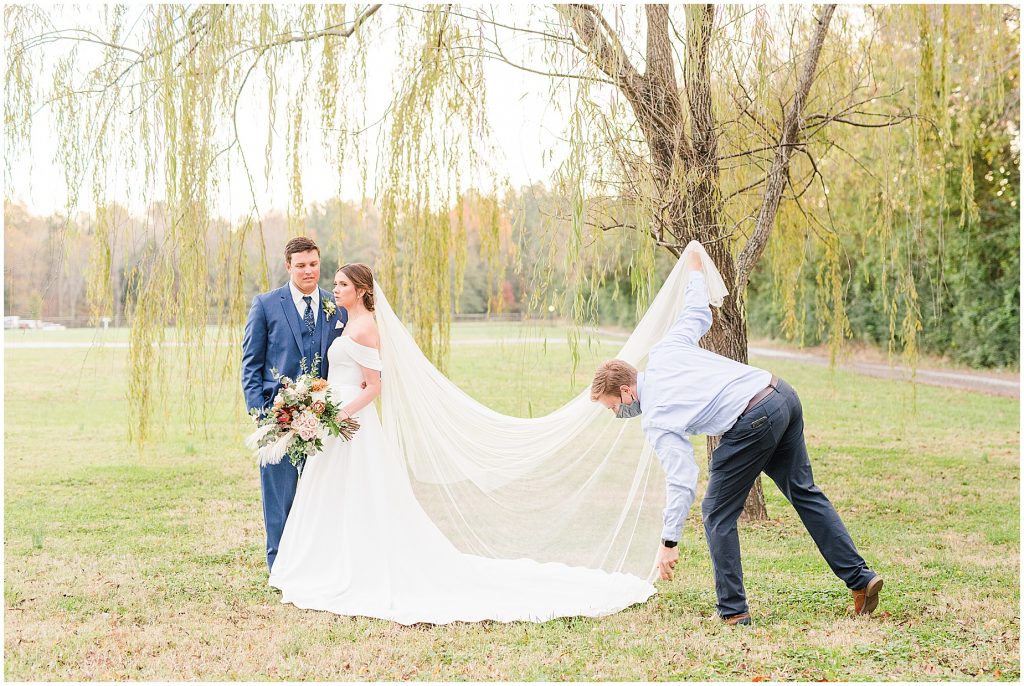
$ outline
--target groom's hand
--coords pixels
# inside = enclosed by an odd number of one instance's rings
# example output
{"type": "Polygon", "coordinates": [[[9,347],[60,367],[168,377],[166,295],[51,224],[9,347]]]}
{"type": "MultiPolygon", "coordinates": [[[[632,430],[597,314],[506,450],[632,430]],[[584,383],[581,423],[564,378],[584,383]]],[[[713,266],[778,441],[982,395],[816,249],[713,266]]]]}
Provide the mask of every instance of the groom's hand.
{"type": "Polygon", "coordinates": [[[686,261],[685,266],[692,271],[701,271],[703,268],[703,264],[700,256],[697,250],[691,250],[686,256],[686,261]]]}
{"type": "Polygon", "coordinates": [[[678,560],[678,546],[669,548],[662,545],[660,548],[657,561],[660,572],[660,578],[667,581],[672,580],[673,570],[678,560]]]}

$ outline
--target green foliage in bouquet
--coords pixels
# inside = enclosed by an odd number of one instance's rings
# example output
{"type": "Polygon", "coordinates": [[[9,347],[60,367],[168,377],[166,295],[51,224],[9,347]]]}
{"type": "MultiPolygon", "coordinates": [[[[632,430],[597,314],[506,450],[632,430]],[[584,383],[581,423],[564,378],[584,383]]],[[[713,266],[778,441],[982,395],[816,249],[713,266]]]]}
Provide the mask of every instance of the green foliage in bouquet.
{"type": "Polygon", "coordinates": [[[323,451],[323,441],[328,435],[350,441],[360,426],[354,418],[340,419],[341,407],[329,397],[329,383],[318,376],[321,359],[319,354],[314,357],[310,366],[304,357],[300,363],[300,375],[294,380],[279,373],[277,369],[272,370],[274,377],[281,385],[269,412],[254,411],[253,418],[259,428],[246,439],[247,446],[255,450],[261,465],[276,464],[286,455],[299,470],[306,458],[323,451]]]}

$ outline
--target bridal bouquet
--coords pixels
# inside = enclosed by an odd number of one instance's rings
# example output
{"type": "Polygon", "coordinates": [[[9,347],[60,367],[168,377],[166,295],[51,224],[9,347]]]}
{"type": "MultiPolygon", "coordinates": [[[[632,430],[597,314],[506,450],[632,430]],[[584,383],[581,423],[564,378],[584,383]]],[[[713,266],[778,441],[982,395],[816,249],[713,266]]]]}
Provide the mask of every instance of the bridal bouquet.
{"type": "Polygon", "coordinates": [[[294,381],[272,369],[274,377],[281,385],[270,411],[263,416],[254,411],[253,418],[258,427],[245,441],[247,447],[254,450],[261,465],[278,464],[286,454],[294,466],[301,467],[305,458],[313,455],[323,449],[323,441],[329,434],[350,441],[360,425],[353,419],[340,420],[341,408],[328,397],[329,385],[327,381],[317,376],[315,370],[319,368],[319,355],[314,357],[312,368],[307,370],[305,358],[300,363],[302,373],[294,381]]]}

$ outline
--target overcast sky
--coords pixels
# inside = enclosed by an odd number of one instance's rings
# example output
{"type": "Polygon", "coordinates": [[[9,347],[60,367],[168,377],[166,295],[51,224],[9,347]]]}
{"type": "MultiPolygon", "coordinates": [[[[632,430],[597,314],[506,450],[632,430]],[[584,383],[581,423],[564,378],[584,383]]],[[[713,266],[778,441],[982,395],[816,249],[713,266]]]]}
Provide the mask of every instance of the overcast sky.
{"type": "MultiPolygon", "coordinates": [[[[568,152],[564,141],[570,88],[564,80],[558,90],[559,102],[551,103],[551,78],[518,69],[496,60],[486,60],[487,111],[496,150],[489,160],[499,177],[507,176],[513,187],[547,181],[568,152]]],[[[262,65],[253,72],[239,105],[240,143],[254,178],[259,214],[286,209],[289,203],[288,159],[285,139],[288,126],[285,93],[280,95],[275,133],[274,164],[268,177],[264,175],[269,116],[262,65]]],[[[57,141],[51,108],[42,107],[34,119],[33,149],[16,153],[13,177],[7,180],[6,195],[40,215],[64,211],[68,197],[62,169],[54,163],[57,141]]],[[[381,131],[390,125],[390,119],[382,118],[394,94],[393,74],[398,48],[394,27],[398,9],[386,5],[370,21],[386,30],[375,32],[367,59],[372,75],[368,82],[366,122],[378,122],[363,134],[369,167],[367,195],[374,196],[376,152],[381,144],[381,131]]],[[[310,123],[303,162],[303,194],[306,205],[338,196],[339,182],[334,166],[322,152],[326,142],[320,137],[318,112],[309,112],[306,121],[310,123]]],[[[248,214],[253,201],[238,152],[234,152],[214,212],[232,219],[248,214]]],[[[140,172],[122,168],[110,168],[107,184],[109,198],[138,212],[144,207],[143,198],[161,199],[163,188],[139,189],[140,172]]],[[[645,41],[641,6],[610,5],[602,8],[608,21],[642,51],[645,41]]],[[[502,32],[498,38],[509,59],[543,70],[549,67],[535,54],[540,40],[524,32],[502,32]]],[[[48,6],[54,28],[88,27],[105,36],[94,6],[48,6]]],[[[72,45],[79,46],[82,67],[98,65],[102,49],[89,43],[51,42],[42,47],[46,60],[38,82],[51,84],[53,63],[72,45]]],[[[495,19],[502,23],[543,27],[539,20],[556,20],[550,5],[497,6],[495,19]]],[[[721,12],[718,21],[745,36],[751,34],[755,6],[744,5],[721,12]]],[[[149,9],[144,5],[131,5],[128,26],[137,25],[121,42],[142,50],[149,9]]],[[[765,7],[759,10],[779,33],[794,15],[810,8],[765,7]]],[[[341,198],[354,201],[364,196],[359,175],[354,169],[341,180],[341,198]]],[[[278,71],[278,81],[297,84],[299,59],[278,71]]],[[[864,13],[848,6],[843,13],[849,22],[864,23],[864,13]]],[[[87,181],[78,210],[93,210],[87,181]]],[[[673,8],[674,21],[682,23],[682,8],[673,8]]],[[[785,51],[786,43],[781,39],[772,49],[785,51]]],[[[620,97],[607,90],[597,98],[620,97]]],[[[490,190],[485,179],[481,179],[482,190],[490,190]]],[[[315,47],[314,59],[319,60],[319,46],[315,47]]],[[[328,136],[326,145],[335,145],[328,136]]]]}

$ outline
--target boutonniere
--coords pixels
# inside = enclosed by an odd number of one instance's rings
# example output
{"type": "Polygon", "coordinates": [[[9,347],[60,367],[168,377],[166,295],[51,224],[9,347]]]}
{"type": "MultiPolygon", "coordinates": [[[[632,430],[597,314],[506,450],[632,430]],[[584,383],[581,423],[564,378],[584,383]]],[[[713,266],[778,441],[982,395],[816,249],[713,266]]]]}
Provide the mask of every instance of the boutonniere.
{"type": "Polygon", "coordinates": [[[334,301],[325,298],[322,300],[323,304],[323,309],[328,318],[333,317],[336,311],[337,307],[334,301]]]}

